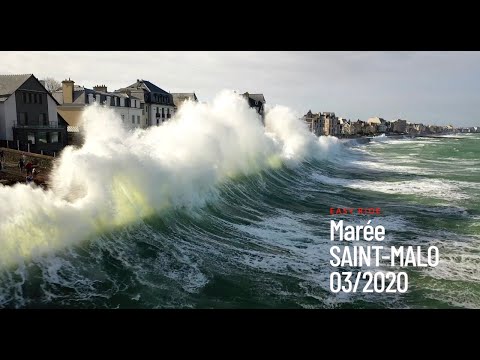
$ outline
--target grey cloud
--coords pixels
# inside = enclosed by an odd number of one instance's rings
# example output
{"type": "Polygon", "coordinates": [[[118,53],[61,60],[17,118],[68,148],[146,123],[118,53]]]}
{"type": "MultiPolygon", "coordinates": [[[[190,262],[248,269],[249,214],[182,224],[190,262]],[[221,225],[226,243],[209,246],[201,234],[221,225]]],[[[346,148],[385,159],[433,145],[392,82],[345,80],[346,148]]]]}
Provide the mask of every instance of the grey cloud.
{"type": "Polygon", "coordinates": [[[480,52],[474,52],[0,52],[0,73],[33,73],[40,78],[50,75],[60,80],[70,77],[80,84],[90,87],[102,82],[113,90],[130,84],[138,78],[148,79],[169,91],[196,91],[202,101],[211,100],[217,92],[225,88],[263,92],[269,104],[281,104],[291,107],[299,113],[303,113],[310,109],[314,111],[334,111],[341,116],[356,119],[378,115],[388,119],[402,116],[412,121],[428,123],[442,122],[462,126],[480,125],[480,110],[477,104],[480,93],[480,52]]]}

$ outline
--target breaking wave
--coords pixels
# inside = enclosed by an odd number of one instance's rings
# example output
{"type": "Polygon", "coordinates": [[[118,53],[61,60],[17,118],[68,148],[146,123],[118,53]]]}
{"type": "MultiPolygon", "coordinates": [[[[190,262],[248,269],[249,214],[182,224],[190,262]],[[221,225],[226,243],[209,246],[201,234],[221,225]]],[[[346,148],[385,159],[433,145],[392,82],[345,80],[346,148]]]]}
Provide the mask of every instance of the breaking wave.
{"type": "Polygon", "coordinates": [[[79,148],[67,147],[57,161],[50,178],[51,185],[48,191],[17,183],[13,188],[0,186],[0,267],[19,260],[53,251],[171,209],[193,209],[205,205],[206,201],[217,197],[217,186],[225,181],[259,172],[266,169],[294,166],[306,158],[323,158],[340,146],[336,138],[316,138],[289,108],[278,106],[266,113],[265,128],[257,114],[240,96],[226,90],[217,96],[211,104],[186,102],[172,119],[161,126],[145,129],[127,130],[112,109],[94,105],[84,111],[85,144],[79,148]]]}

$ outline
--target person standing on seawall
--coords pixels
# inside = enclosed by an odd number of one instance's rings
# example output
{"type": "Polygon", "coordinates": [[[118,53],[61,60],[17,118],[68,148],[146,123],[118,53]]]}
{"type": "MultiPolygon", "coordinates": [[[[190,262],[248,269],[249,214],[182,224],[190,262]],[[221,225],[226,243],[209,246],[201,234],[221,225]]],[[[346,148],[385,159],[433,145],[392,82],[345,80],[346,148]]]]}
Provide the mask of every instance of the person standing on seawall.
{"type": "Polygon", "coordinates": [[[31,161],[29,161],[25,166],[25,167],[27,174],[28,175],[32,175],[33,165],[31,161]]]}
{"type": "Polygon", "coordinates": [[[25,163],[23,159],[24,158],[20,158],[18,165],[19,165],[20,171],[22,174],[25,166],[25,163]]]}

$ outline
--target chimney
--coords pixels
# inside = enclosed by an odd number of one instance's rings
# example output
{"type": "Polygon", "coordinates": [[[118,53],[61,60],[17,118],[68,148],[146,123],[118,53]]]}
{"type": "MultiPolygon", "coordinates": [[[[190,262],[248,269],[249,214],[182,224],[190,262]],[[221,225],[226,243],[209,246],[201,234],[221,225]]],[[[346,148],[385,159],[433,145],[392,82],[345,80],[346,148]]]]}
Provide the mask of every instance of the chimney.
{"type": "Polygon", "coordinates": [[[106,93],[107,91],[107,87],[104,85],[97,85],[93,87],[93,90],[97,92],[102,92],[106,93]]]}
{"type": "Polygon", "coordinates": [[[70,78],[67,80],[62,81],[63,99],[63,103],[65,104],[69,104],[73,103],[74,84],[74,80],[73,82],[70,78]]]}

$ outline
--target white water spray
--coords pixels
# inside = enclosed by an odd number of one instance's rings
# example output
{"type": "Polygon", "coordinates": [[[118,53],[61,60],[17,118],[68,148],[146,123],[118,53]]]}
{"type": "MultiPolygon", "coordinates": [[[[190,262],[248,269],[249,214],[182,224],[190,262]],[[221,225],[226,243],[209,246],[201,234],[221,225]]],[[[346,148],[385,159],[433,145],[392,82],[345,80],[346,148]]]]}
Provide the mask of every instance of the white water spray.
{"type": "Polygon", "coordinates": [[[308,156],[326,156],[330,144],[337,143],[336,138],[317,138],[307,130],[305,126],[292,111],[284,107],[276,107],[267,113],[264,128],[255,110],[250,108],[243,98],[229,91],[223,91],[209,104],[186,102],[170,121],[160,126],[146,129],[126,130],[112,109],[94,105],[84,111],[85,143],[81,148],[66,147],[51,173],[51,188],[46,191],[21,184],[12,187],[0,186],[0,266],[9,265],[16,261],[54,251],[155,214],[173,207],[194,208],[203,205],[216,191],[216,185],[241,175],[247,175],[269,168],[281,166],[284,161],[298,161],[308,156]]]}

